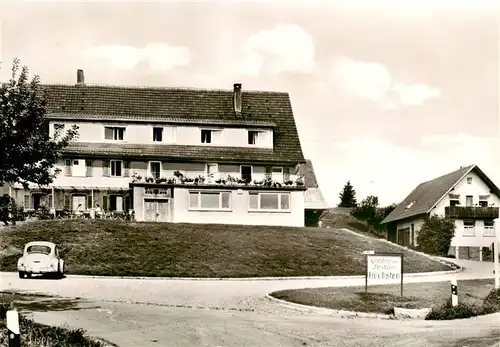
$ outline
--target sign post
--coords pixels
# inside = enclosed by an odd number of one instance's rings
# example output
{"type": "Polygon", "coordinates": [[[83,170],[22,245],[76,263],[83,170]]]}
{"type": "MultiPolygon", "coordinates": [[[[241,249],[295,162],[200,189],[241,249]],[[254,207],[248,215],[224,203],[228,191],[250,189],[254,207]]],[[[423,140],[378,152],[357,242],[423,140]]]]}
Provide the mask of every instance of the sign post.
{"type": "Polygon", "coordinates": [[[458,287],[456,278],[453,278],[451,281],[451,286],[452,302],[452,306],[454,306],[454,307],[458,305],[458,287]]]}
{"type": "Polygon", "coordinates": [[[365,286],[365,294],[368,290],[368,285],[379,285],[400,283],[401,295],[403,297],[403,260],[404,258],[402,253],[376,253],[373,251],[365,251],[366,261],[365,286]]]}
{"type": "Polygon", "coordinates": [[[20,337],[19,320],[19,316],[17,311],[15,310],[10,310],[8,311],[7,312],[7,320],[8,340],[9,344],[7,345],[10,347],[20,347],[20,337]]]}

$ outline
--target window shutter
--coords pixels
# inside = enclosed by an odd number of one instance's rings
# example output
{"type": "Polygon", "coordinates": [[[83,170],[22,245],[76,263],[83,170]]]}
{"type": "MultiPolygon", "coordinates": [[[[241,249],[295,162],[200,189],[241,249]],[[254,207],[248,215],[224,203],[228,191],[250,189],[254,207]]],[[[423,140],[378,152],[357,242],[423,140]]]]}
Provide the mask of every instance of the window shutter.
{"type": "Polygon", "coordinates": [[[86,177],[92,177],[93,171],[93,164],[92,160],[87,159],[85,162],[86,168],[86,177]]]}
{"type": "Polygon", "coordinates": [[[87,204],[87,209],[91,209],[93,207],[92,204],[92,196],[90,193],[89,196],[88,194],[86,198],[87,204]]]}
{"type": "Polygon", "coordinates": [[[50,209],[54,208],[53,207],[53,197],[51,193],[49,196],[48,194],[48,206],[46,206],[50,209]]]}
{"type": "Polygon", "coordinates": [[[272,167],[268,166],[266,166],[265,169],[265,177],[266,179],[270,179],[272,176],[272,167]]]}
{"type": "Polygon", "coordinates": [[[103,160],[103,177],[109,177],[110,175],[110,171],[109,173],[110,167],[110,161],[108,160],[103,160]]]}
{"type": "Polygon", "coordinates": [[[72,163],[71,159],[66,159],[65,162],[65,170],[64,172],[65,176],[71,176],[72,172],[71,167],[72,167],[72,163]]]}
{"type": "Polygon", "coordinates": [[[290,168],[288,167],[283,167],[283,179],[285,182],[290,180],[290,168]]]}
{"type": "Polygon", "coordinates": [[[71,208],[71,196],[67,194],[64,197],[64,209],[71,210],[72,206],[71,208]]]}
{"type": "Polygon", "coordinates": [[[125,177],[129,177],[130,173],[130,161],[124,160],[123,162],[124,168],[124,172],[123,176],[125,177]]]}
{"type": "Polygon", "coordinates": [[[103,196],[103,204],[102,209],[105,211],[109,210],[108,209],[108,196],[103,196]]]}

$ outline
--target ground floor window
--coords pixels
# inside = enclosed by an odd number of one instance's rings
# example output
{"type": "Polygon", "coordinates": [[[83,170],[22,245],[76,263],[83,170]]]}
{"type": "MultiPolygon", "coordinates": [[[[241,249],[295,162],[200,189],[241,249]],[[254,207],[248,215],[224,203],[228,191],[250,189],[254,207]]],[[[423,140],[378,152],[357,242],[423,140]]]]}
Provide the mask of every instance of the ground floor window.
{"type": "Polygon", "coordinates": [[[123,196],[119,195],[110,195],[109,198],[109,207],[110,211],[123,212],[124,210],[124,200],[123,196]]]}
{"type": "Polygon", "coordinates": [[[49,209],[52,208],[52,195],[47,194],[43,193],[31,193],[33,194],[28,194],[24,195],[24,199],[23,204],[25,209],[30,210],[36,210],[42,207],[43,206],[49,209]]]}
{"type": "Polygon", "coordinates": [[[217,192],[189,191],[189,209],[200,210],[231,210],[231,192],[217,192]]]}
{"type": "Polygon", "coordinates": [[[72,198],[72,204],[73,210],[77,211],[81,211],[86,210],[87,204],[87,197],[86,195],[82,195],[78,194],[80,195],[73,195],[72,198]]]}
{"type": "Polygon", "coordinates": [[[484,220],[484,236],[489,236],[487,237],[493,236],[494,238],[495,234],[495,228],[494,221],[490,220],[486,220],[485,222],[484,220]]]}
{"type": "Polygon", "coordinates": [[[471,220],[466,220],[465,219],[464,224],[463,236],[474,236],[475,234],[475,221],[471,220]]]}
{"type": "Polygon", "coordinates": [[[253,192],[249,192],[249,211],[277,211],[290,212],[290,193],[281,193],[253,192]]]}

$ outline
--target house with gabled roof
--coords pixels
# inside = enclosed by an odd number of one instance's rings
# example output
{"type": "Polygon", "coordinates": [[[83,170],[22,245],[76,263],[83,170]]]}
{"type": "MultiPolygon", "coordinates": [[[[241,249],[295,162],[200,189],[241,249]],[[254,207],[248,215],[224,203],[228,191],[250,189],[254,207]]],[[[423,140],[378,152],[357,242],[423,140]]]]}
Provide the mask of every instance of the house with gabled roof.
{"type": "Polygon", "coordinates": [[[299,166],[305,163],[288,92],[244,91],[241,84],[234,84],[232,90],[204,90],[198,89],[101,86],[84,84],[83,70],[78,70],[76,85],[43,85],[47,105],[50,135],[54,136],[75,124],[79,127],[79,138],[64,150],[64,159],[56,165],[60,172],[49,187],[31,187],[27,190],[17,185],[11,187],[11,195],[28,210],[34,210],[45,204],[56,215],[63,211],[77,211],[84,215],[93,213],[95,209],[114,214],[133,212],[137,221],[151,221],[304,226],[305,185],[298,171],[299,166]]]}
{"type": "Polygon", "coordinates": [[[477,259],[482,260],[482,249],[490,247],[498,235],[499,229],[495,222],[499,218],[500,190],[486,174],[476,165],[470,165],[418,185],[381,223],[387,225],[388,231],[388,240],[406,246],[416,246],[419,231],[427,217],[433,215],[438,215],[454,220],[456,227],[454,236],[451,243],[450,254],[458,258],[477,259]]]}

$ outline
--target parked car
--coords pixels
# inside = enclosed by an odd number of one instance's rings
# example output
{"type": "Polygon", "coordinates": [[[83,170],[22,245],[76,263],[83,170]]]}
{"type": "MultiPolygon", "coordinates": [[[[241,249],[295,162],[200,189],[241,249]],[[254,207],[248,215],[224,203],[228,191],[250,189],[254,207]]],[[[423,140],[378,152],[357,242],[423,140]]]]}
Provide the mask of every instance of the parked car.
{"type": "Polygon", "coordinates": [[[62,277],[66,271],[66,266],[64,260],[59,257],[59,247],[55,244],[51,242],[41,241],[33,241],[35,242],[30,242],[25,245],[23,256],[18,260],[17,267],[19,275],[19,278],[29,278],[34,274],[51,274],[59,276],[57,277],[62,277]]]}

